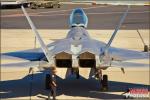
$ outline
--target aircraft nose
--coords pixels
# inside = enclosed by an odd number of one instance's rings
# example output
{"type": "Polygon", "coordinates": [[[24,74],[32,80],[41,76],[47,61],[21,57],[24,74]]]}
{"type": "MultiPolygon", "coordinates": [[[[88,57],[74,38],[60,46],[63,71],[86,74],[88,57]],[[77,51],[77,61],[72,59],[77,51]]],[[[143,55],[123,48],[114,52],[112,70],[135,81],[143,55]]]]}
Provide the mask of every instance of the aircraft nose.
{"type": "Polygon", "coordinates": [[[82,8],[77,8],[73,10],[70,16],[70,21],[69,19],[70,25],[70,27],[85,27],[86,28],[88,23],[88,19],[82,8]]]}

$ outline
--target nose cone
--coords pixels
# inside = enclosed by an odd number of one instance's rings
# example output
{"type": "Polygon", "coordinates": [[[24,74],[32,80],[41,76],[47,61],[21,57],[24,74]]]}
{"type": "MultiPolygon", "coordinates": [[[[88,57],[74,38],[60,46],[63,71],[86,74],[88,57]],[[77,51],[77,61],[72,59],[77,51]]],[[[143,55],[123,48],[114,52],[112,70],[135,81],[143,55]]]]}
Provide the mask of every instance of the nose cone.
{"type": "Polygon", "coordinates": [[[70,16],[70,20],[69,21],[70,25],[68,26],[73,27],[82,27],[87,28],[88,20],[87,16],[83,10],[82,8],[77,8],[73,10],[70,16]]]}

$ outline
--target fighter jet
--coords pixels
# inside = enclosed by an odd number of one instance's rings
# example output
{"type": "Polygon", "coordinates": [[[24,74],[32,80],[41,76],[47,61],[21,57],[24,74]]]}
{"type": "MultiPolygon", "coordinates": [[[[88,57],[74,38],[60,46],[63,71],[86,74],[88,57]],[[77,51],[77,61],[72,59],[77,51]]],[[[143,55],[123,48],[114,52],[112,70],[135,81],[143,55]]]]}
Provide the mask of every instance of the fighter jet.
{"type": "MultiPolygon", "coordinates": [[[[129,60],[134,59],[148,59],[149,53],[144,53],[144,52],[128,50],[119,48],[111,47],[111,45],[119,29],[124,21],[126,17],[130,7],[128,7],[126,11],[123,14],[111,37],[107,43],[93,39],[89,34],[87,30],[86,31],[88,24],[88,18],[86,14],[82,8],[78,8],[74,9],[73,10],[70,15],[69,22],[70,31],[68,33],[66,37],[66,38],[55,41],[47,45],[45,44],[35,26],[27,12],[24,7],[25,6],[21,6],[21,8],[28,22],[40,45],[40,48],[14,52],[2,53],[1,56],[2,58],[15,59],[23,59],[28,61],[26,62],[21,63],[5,64],[0,65],[3,67],[11,67],[15,66],[22,67],[27,67],[38,68],[41,70],[45,70],[55,68],[66,68],[68,69],[66,73],[69,71],[76,76],[77,79],[80,78],[80,72],[79,68],[90,68],[91,70],[89,77],[90,78],[94,77],[99,79],[101,84],[101,88],[104,90],[108,90],[108,76],[102,74],[102,71],[105,70],[110,67],[114,67],[116,66],[112,66],[113,62],[117,62],[129,60]],[[48,66],[43,66],[43,65],[47,65],[48,66]]],[[[121,70],[124,74],[124,67],[120,67],[121,70]]],[[[47,79],[46,82],[48,84],[47,79]]]]}

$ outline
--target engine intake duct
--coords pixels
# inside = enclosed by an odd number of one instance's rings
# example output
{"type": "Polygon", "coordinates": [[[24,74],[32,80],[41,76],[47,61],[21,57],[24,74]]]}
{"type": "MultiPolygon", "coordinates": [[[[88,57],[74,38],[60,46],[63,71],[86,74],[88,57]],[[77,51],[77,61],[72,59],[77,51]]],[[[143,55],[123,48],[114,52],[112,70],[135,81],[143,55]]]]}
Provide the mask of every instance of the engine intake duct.
{"type": "Polygon", "coordinates": [[[70,68],[72,67],[72,55],[69,54],[64,52],[62,52],[58,54],[55,56],[55,65],[58,67],[67,68],[65,67],[70,68]]]}
{"type": "Polygon", "coordinates": [[[79,59],[79,63],[80,67],[84,67],[91,68],[96,66],[96,64],[95,55],[91,53],[87,52],[80,54],[79,59]]]}

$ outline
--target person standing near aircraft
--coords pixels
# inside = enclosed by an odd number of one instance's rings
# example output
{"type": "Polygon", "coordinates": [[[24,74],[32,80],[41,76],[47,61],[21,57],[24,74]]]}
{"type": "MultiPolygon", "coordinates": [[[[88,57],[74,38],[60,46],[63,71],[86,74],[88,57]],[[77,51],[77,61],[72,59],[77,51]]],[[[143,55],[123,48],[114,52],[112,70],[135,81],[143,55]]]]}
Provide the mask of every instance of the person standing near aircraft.
{"type": "Polygon", "coordinates": [[[57,72],[55,67],[54,66],[51,70],[50,81],[49,85],[50,87],[50,92],[48,98],[48,100],[50,100],[50,96],[53,96],[53,100],[56,100],[56,86],[57,88],[56,79],[56,72],[57,72]]]}

